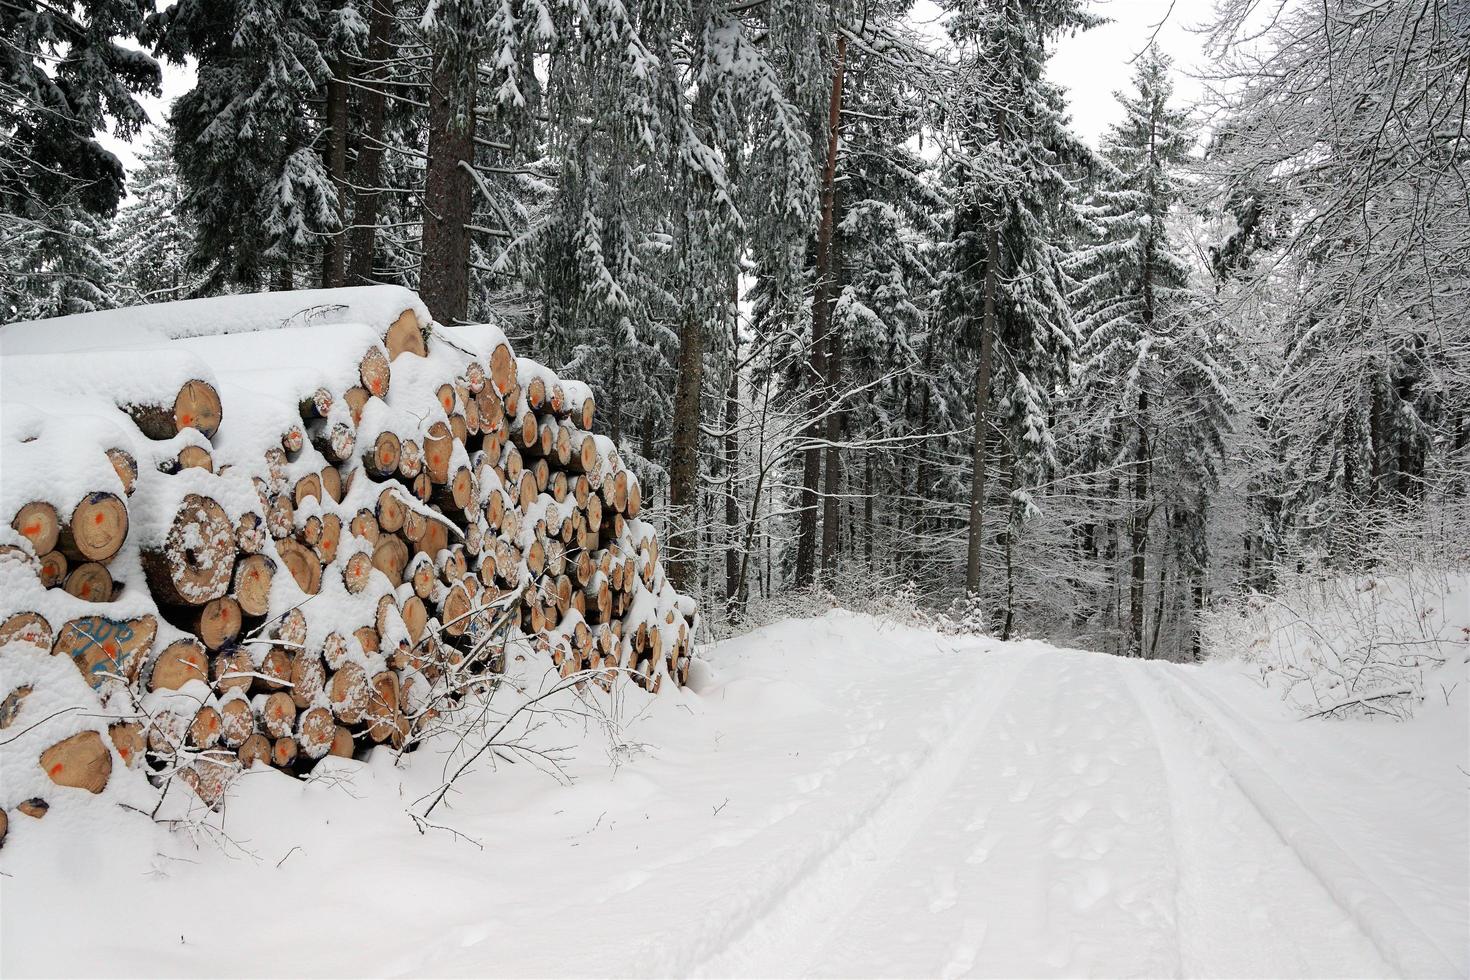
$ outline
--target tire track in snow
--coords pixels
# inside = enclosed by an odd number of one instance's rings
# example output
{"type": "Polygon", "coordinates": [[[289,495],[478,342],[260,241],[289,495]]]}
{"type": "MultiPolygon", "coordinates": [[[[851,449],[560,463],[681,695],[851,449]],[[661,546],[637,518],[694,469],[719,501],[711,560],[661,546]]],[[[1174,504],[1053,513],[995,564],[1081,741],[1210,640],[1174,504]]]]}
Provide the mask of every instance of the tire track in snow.
{"type": "Polygon", "coordinates": [[[987,655],[972,691],[975,700],[949,732],[928,746],[918,765],[871,797],[870,801],[784,873],[777,884],[733,910],[725,906],[690,928],[700,942],[683,952],[682,961],[658,972],[684,976],[783,976],[837,924],[833,910],[854,903],[903,849],[903,845],[960,775],[983,730],[1037,654],[1009,652],[987,655]]]}
{"type": "Polygon", "coordinates": [[[1158,686],[1182,716],[1195,722],[1214,751],[1215,759],[1255,813],[1386,963],[1404,976],[1427,977],[1461,976],[1461,972],[1441,949],[1353,859],[1268,772],[1244,742],[1261,740],[1261,735],[1240,735],[1254,727],[1234,710],[1187,678],[1181,667],[1155,675],[1158,686]]]}
{"type": "Polygon", "coordinates": [[[1177,861],[1172,849],[1165,775],[1152,733],[1112,661],[1084,652],[1047,650],[1019,680],[969,753],[962,773],[941,801],[921,815],[921,825],[862,899],[837,910],[842,925],[819,940],[807,963],[818,976],[905,975],[950,977],[975,976],[1171,975],[1180,972],[1175,909],[1177,861]]]}

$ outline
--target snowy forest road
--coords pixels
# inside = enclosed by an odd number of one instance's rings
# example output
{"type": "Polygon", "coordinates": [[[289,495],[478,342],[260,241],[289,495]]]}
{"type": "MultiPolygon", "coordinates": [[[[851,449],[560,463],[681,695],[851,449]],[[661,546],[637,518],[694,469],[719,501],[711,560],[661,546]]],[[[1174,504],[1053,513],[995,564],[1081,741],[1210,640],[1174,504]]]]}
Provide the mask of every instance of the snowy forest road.
{"type": "MultiPolygon", "coordinates": [[[[982,660],[964,694],[973,699],[963,717],[872,811],[729,944],[695,969],[717,975],[1115,976],[1454,975],[1462,971],[1258,765],[1225,726],[1225,709],[1189,679],[1190,668],[1025,646],[982,660]]],[[[891,691],[854,691],[855,749],[872,752],[890,717],[891,691]]],[[[843,780],[843,758],[806,785],[843,780]]]]}
{"type": "Polygon", "coordinates": [[[529,765],[498,766],[463,782],[439,815],[453,832],[418,833],[402,808],[435,787],[443,769],[430,747],[394,767],[390,756],[340,764],[306,783],[263,770],[243,780],[222,825],[231,847],[200,846],[122,814],[84,834],[52,819],[25,825],[6,846],[0,969],[5,975],[866,976],[1455,976],[1470,967],[1470,844],[1466,816],[1466,692],[1427,702],[1411,723],[1300,721],[1239,664],[1174,665],[1057,649],[1039,642],[946,636],[837,611],[819,619],[788,620],[713,647],[693,689],[645,700],[631,693],[614,743],[599,724],[543,730],[548,745],[578,746],[568,759],[569,785],[529,765]],[[237,917],[201,910],[248,909],[253,934],[292,941],[241,943],[237,917]],[[88,921],[88,943],[61,942],[58,921],[88,921]],[[392,928],[365,928],[367,909],[392,928]]]}

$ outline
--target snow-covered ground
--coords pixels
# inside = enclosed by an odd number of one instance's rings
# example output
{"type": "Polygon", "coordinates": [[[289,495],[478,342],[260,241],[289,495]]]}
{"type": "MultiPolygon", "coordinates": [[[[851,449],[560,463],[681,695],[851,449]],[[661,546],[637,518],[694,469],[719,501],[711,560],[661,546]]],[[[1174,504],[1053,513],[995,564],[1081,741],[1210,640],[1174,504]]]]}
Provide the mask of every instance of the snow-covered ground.
{"type": "Polygon", "coordinates": [[[442,761],[426,749],[399,770],[385,754],[367,764],[337,762],[328,777],[302,783],[268,771],[247,775],[227,807],[222,833],[195,846],[131,813],[57,805],[43,821],[14,815],[0,865],[1,973],[113,975],[994,975],[1439,976],[1470,970],[1470,843],[1467,839],[1467,690],[1464,664],[1452,667],[1412,722],[1303,722],[1236,665],[1181,667],[1017,643],[942,636],[848,613],[785,622],[716,647],[696,691],[622,700],[622,737],[548,724],[535,734],[541,746],[576,746],[567,786],[524,763],[476,773],[435,817],[454,829],[420,835],[403,810],[440,780],[442,761]]]}

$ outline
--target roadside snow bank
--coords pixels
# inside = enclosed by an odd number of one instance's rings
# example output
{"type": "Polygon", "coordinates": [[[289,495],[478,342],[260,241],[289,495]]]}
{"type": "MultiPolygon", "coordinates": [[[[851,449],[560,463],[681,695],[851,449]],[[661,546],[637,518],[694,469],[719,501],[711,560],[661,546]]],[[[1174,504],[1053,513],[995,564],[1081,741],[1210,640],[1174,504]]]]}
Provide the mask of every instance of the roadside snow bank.
{"type": "Polygon", "coordinates": [[[1450,687],[1466,681],[1466,664],[1470,662],[1470,572],[1410,566],[1388,574],[1340,575],[1295,575],[1284,580],[1275,594],[1254,594],[1215,609],[1206,616],[1205,645],[1212,658],[1244,661],[1285,701],[1306,716],[1406,718],[1427,701],[1444,700],[1450,687]]]}

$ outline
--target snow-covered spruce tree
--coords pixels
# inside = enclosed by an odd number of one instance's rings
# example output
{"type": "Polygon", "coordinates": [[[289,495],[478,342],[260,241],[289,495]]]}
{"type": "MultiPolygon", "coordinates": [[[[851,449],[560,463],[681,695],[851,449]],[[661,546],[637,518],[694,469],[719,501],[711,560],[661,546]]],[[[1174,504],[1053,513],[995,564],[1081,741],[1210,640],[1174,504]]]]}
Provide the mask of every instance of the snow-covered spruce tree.
{"type": "Polygon", "coordinates": [[[317,141],[321,127],[311,108],[321,97],[328,69],[320,48],[325,26],[321,11],[311,0],[179,0],[149,21],[160,52],[172,60],[195,59],[198,84],[174,102],[170,115],[186,206],[197,227],[192,264],[205,275],[207,290],[233,284],[255,289],[268,281],[279,289],[294,286],[297,266],[310,262],[324,237],[340,230],[336,191],[326,171],[317,141]]]}
{"type": "Polygon", "coordinates": [[[828,388],[834,392],[872,387],[869,395],[852,401],[828,417],[824,458],[821,567],[824,581],[832,583],[840,565],[861,558],[871,576],[879,553],[885,567],[899,545],[892,532],[914,533],[915,527],[897,517],[909,507],[909,457],[931,440],[914,415],[916,387],[927,389],[932,379],[920,371],[920,346],[927,327],[933,289],[932,242],[942,201],[931,185],[932,169],[911,147],[929,118],[924,95],[941,71],[911,39],[897,33],[896,17],[869,22],[865,44],[850,46],[843,140],[837,168],[836,284],[828,335],[828,388]]]}
{"type": "MultiPolygon", "coordinates": [[[[833,39],[830,47],[793,51],[774,59],[791,73],[791,103],[806,113],[814,151],[819,205],[814,219],[793,225],[789,219],[757,222],[747,249],[757,273],[752,342],[763,368],[780,374],[775,396],[781,413],[802,412],[813,424],[796,472],[787,473],[779,483],[800,486],[794,501],[796,548],[790,573],[796,586],[812,585],[819,574],[830,584],[844,551],[852,550],[857,517],[844,492],[843,462],[855,454],[843,448],[858,438],[848,413],[856,407],[841,403],[845,393],[863,387],[863,379],[850,374],[845,332],[871,313],[862,303],[880,289],[878,278],[902,266],[900,291],[913,288],[918,270],[911,224],[922,205],[922,166],[902,144],[918,130],[917,108],[922,92],[938,88],[934,58],[899,26],[909,5],[903,2],[852,9],[836,4],[829,10],[791,11],[775,23],[794,23],[805,15],[810,36],[833,39]],[[851,322],[838,322],[851,268],[870,258],[861,236],[902,230],[898,256],[882,255],[896,240],[874,248],[880,266],[847,300],[851,322]],[[859,238],[850,245],[862,253],[857,263],[844,258],[844,227],[859,238]],[[802,358],[786,356],[793,343],[803,347],[802,358]],[[845,219],[854,207],[861,213],[849,227],[845,219]],[[811,292],[805,303],[792,301],[805,289],[811,292]]],[[[899,315],[906,302],[896,295],[878,301],[891,302],[884,313],[899,315]]],[[[900,329],[897,346],[907,346],[908,329],[900,329]]],[[[909,366],[901,361],[888,367],[901,372],[909,366]]],[[[751,190],[761,195],[761,184],[750,183],[751,190]]],[[[869,331],[872,320],[857,327],[869,331]]]]}
{"type": "MultiPolygon", "coordinates": [[[[1095,230],[1095,240],[1074,254],[1069,271],[1078,283],[1071,294],[1082,339],[1072,413],[1086,447],[1079,460],[1100,470],[1118,466],[1125,475],[1127,502],[1120,539],[1128,599],[1123,652],[1138,657],[1153,648],[1145,642],[1147,563],[1151,545],[1167,556],[1173,544],[1187,561],[1176,573],[1188,577],[1190,589],[1203,588],[1203,521],[1218,465],[1229,402],[1210,331],[1211,318],[1195,291],[1189,263],[1169,237],[1169,220],[1180,194],[1176,176],[1192,147],[1187,111],[1168,105],[1172,92],[1168,60],[1150,49],[1140,60],[1133,78],[1134,92],[1117,94],[1124,116],[1103,138],[1104,173],[1084,215],[1095,230]]],[[[1159,605],[1162,609],[1166,568],[1159,567],[1159,605]]],[[[1102,535],[1120,533],[1111,526],[1102,535]]]]}
{"type": "MultiPolygon", "coordinates": [[[[969,350],[973,367],[971,463],[965,585],[970,594],[982,589],[983,518],[990,486],[992,454],[1003,460],[1005,535],[1011,534],[1027,514],[1023,488],[1039,483],[1056,466],[1050,395],[1065,376],[1076,343],[1061,266],[1076,196],[1063,168],[1084,163],[1091,154],[1068,129],[1061,94],[1044,78],[1045,43],[1060,32],[1085,28],[1094,21],[1076,0],[951,0],[949,30],[958,58],[956,85],[946,110],[945,183],[950,200],[949,230],[940,282],[940,299],[950,336],[940,347],[969,350]]],[[[1011,620],[1008,600],[1014,589],[1000,591],[1002,627],[1011,620]]]]}
{"type": "Polygon", "coordinates": [[[103,219],[76,205],[65,202],[43,212],[44,220],[18,223],[21,233],[13,243],[15,257],[0,267],[0,301],[8,319],[26,320],[88,312],[120,306],[121,273],[105,237],[107,226],[103,219]]]}
{"type": "Polygon", "coordinates": [[[123,193],[124,175],[121,163],[94,138],[105,127],[127,139],[148,121],[136,94],[159,91],[159,69],[153,58],[122,43],[139,35],[147,5],[133,0],[83,0],[62,5],[7,4],[0,7],[0,321],[45,311],[66,313],[111,304],[111,285],[100,263],[98,218],[112,215],[123,193]]]}
{"type": "Polygon", "coordinates": [[[109,247],[121,270],[121,300],[128,305],[182,299],[194,294],[203,281],[190,267],[190,251],[197,231],[185,207],[175,160],[172,129],[165,127],[156,131],[140,158],[140,166],[132,175],[131,198],[120,210],[108,233],[109,247]]]}
{"type": "Polygon", "coordinates": [[[1380,526],[1389,512],[1410,520],[1449,495],[1463,497],[1470,435],[1470,364],[1464,354],[1470,327],[1470,205],[1465,194],[1470,166],[1460,134],[1467,114],[1465,24],[1443,0],[1412,0],[1374,5],[1289,3],[1261,37],[1245,1],[1222,3],[1211,40],[1225,86],[1215,86],[1221,128],[1206,157],[1211,182],[1240,225],[1217,249],[1217,266],[1237,279],[1225,297],[1234,304],[1258,304],[1262,291],[1274,297],[1282,366],[1260,421],[1278,452],[1274,480],[1263,482],[1255,499],[1262,535],[1249,578],[1268,585],[1277,548],[1289,548],[1295,560],[1323,559],[1351,567],[1360,557],[1360,528],[1380,526]]]}
{"type": "Polygon", "coordinates": [[[94,214],[111,215],[122,195],[124,174],[120,162],[97,142],[94,135],[110,122],[116,134],[126,138],[138,132],[148,119],[135,94],[159,91],[159,68],[153,58],[120,42],[139,35],[148,5],[137,0],[82,0],[61,5],[6,4],[0,11],[0,143],[0,213],[34,219],[36,210],[66,202],[94,214]]]}

